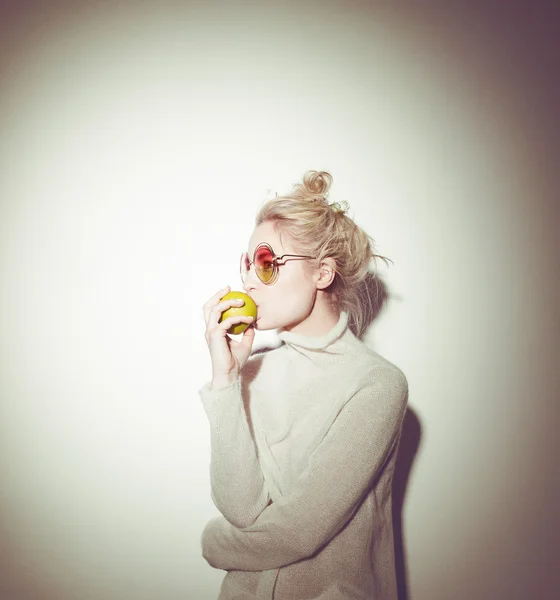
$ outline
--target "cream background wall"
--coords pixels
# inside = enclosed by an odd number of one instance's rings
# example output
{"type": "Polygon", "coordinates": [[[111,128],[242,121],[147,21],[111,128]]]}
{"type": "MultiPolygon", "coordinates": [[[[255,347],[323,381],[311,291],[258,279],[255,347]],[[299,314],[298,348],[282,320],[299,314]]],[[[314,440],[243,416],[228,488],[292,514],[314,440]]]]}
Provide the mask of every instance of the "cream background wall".
{"type": "MultiPolygon", "coordinates": [[[[503,12],[490,1],[483,10],[452,2],[427,5],[327,1],[319,3],[73,3],[67,2],[2,4],[0,65],[0,598],[10,600],[167,600],[216,598],[223,573],[211,569],[200,555],[199,539],[205,522],[216,513],[209,493],[209,432],[197,392],[211,375],[201,308],[206,299],[227,283],[239,290],[238,257],[249,239],[255,211],[270,190],[284,192],[308,169],[327,169],[335,176],[331,199],[350,201],[350,213],[395,265],[380,271],[390,299],[367,333],[366,343],[401,367],[409,379],[410,401],[397,494],[398,547],[401,600],[552,598],[558,589],[558,493],[557,444],[558,333],[557,81],[551,10],[529,2],[503,12]]],[[[257,344],[266,344],[274,334],[262,333],[257,344]]]]}

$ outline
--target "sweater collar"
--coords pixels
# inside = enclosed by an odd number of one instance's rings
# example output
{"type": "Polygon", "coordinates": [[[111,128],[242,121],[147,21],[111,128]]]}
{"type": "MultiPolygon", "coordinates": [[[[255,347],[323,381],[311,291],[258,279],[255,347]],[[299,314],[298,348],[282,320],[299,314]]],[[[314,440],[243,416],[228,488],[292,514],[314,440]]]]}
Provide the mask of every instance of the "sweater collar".
{"type": "Polygon", "coordinates": [[[314,350],[320,350],[325,348],[333,343],[344,333],[347,328],[348,322],[348,312],[341,311],[338,323],[328,332],[322,336],[307,336],[280,329],[277,336],[284,342],[291,345],[314,350]]]}

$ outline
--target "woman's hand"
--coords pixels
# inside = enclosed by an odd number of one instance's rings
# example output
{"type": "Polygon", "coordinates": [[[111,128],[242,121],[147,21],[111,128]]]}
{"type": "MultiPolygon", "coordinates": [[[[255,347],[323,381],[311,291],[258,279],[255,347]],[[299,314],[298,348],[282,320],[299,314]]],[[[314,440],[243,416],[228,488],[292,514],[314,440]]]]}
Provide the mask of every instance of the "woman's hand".
{"type": "Polygon", "coordinates": [[[215,294],[204,304],[203,311],[206,324],[205,336],[211,355],[213,374],[211,389],[218,389],[232,383],[237,379],[242,368],[247,361],[250,355],[255,333],[253,327],[249,326],[243,334],[241,341],[237,342],[228,337],[227,331],[231,326],[242,323],[252,324],[254,317],[238,316],[230,316],[220,323],[220,318],[223,312],[229,308],[242,306],[245,301],[233,299],[220,302],[221,298],[231,290],[228,286],[215,294]]]}

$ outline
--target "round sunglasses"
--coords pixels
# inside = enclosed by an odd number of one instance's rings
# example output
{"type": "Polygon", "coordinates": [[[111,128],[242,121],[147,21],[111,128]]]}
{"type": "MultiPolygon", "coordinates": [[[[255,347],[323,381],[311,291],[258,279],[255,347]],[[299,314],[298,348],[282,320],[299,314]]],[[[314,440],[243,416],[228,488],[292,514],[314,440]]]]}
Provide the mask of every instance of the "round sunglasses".
{"type": "Polygon", "coordinates": [[[315,257],[301,255],[285,254],[281,256],[276,256],[272,248],[269,244],[263,242],[258,245],[255,250],[253,256],[253,260],[251,261],[247,252],[245,252],[241,255],[240,266],[240,271],[242,282],[244,283],[249,272],[251,265],[254,265],[256,274],[260,281],[267,285],[272,285],[276,280],[278,276],[279,267],[288,260],[297,259],[314,259],[315,257]]]}

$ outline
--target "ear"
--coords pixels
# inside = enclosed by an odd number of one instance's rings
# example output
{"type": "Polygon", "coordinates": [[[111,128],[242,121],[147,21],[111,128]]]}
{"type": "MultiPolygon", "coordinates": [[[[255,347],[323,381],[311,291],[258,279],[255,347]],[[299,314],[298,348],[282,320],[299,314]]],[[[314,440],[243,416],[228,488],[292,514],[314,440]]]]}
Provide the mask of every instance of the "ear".
{"type": "Polygon", "coordinates": [[[317,286],[318,289],[325,289],[331,285],[334,280],[336,272],[336,264],[333,258],[326,258],[321,262],[318,273],[317,286]]]}

